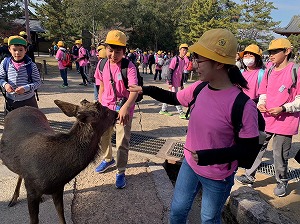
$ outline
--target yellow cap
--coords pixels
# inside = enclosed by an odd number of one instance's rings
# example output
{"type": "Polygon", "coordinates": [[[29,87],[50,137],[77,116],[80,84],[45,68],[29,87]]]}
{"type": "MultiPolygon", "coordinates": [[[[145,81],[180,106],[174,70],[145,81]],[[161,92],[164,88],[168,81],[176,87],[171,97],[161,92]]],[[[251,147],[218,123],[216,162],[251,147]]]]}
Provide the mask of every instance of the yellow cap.
{"type": "Polygon", "coordinates": [[[277,38],[279,39],[275,39],[270,42],[268,50],[282,49],[286,49],[291,48],[291,43],[288,39],[284,38],[277,38]]]}
{"type": "Polygon", "coordinates": [[[106,50],[105,49],[101,49],[99,52],[98,56],[100,57],[98,58],[106,58],[106,50]]]}
{"type": "Polygon", "coordinates": [[[189,50],[209,59],[222,63],[227,64],[235,65],[235,59],[237,51],[237,40],[234,36],[229,30],[225,29],[214,29],[207,31],[199,38],[198,42],[194,43],[193,45],[189,47],[189,50]]]}
{"type": "Polygon", "coordinates": [[[105,43],[108,44],[120,46],[126,46],[126,35],[122,32],[118,30],[111,30],[113,31],[109,31],[106,38],[105,43]]]}
{"type": "Polygon", "coordinates": [[[158,51],[157,53],[158,55],[162,54],[162,51],[158,51]]]}
{"type": "Polygon", "coordinates": [[[253,44],[252,44],[248,46],[247,46],[243,52],[240,52],[239,56],[242,58],[243,57],[245,52],[250,52],[256,54],[260,56],[262,56],[262,51],[257,45],[253,44]]]}
{"type": "Polygon", "coordinates": [[[8,38],[6,38],[8,37],[4,38],[3,42],[4,44],[8,44],[8,38]]]}
{"type": "Polygon", "coordinates": [[[59,47],[63,47],[64,46],[64,42],[62,41],[58,41],[57,46],[59,47]]]}
{"type": "Polygon", "coordinates": [[[179,50],[182,48],[187,48],[188,50],[188,44],[184,43],[179,46],[179,50]]]}
{"type": "Polygon", "coordinates": [[[23,36],[27,36],[27,33],[24,31],[22,31],[18,34],[23,37],[23,36]]]}
{"type": "Polygon", "coordinates": [[[146,52],[142,53],[146,55],[148,53],[146,52]]]}
{"type": "Polygon", "coordinates": [[[75,44],[82,44],[82,40],[75,40],[75,44]]]}
{"type": "Polygon", "coordinates": [[[131,48],[130,53],[134,53],[134,50],[132,49],[131,48]]]}
{"type": "Polygon", "coordinates": [[[190,52],[187,52],[186,55],[188,57],[192,56],[191,55],[190,52]]]}
{"type": "Polygon", "coordinates": [[[27,42],[23,37],[19,36],[15,35],[17,36],[10,36],[8,39],[8,44],[9,46],[14,45],[22,45],[26,47],[27,46],[27,42]]]}

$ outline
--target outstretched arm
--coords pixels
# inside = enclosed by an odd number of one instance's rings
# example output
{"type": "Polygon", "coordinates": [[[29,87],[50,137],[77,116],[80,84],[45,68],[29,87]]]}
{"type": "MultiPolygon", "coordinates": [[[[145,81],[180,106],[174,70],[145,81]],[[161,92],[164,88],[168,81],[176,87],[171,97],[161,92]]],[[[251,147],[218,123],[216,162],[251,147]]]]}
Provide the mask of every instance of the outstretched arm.
{"type": "Polygon", "coordinates": [[[132,92],[139,92],[139,94],[147,95],[158,101],[169,104],[174,105],[180,105],[180,104],[176,96],[176,93],[174,92],[168,91],[158,87],[154,86],[143,86],[143,87],[132,85],[134,86],[129,86],[129,91],[132,92]]]}

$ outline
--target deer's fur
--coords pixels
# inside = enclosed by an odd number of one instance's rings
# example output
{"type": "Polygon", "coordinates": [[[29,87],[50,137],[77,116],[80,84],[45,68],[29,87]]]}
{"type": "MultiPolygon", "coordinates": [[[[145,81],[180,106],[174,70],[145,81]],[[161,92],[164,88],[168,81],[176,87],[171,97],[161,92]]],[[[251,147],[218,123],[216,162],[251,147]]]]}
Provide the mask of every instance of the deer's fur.
{"type": "Polygon", "coordinates": [[[30,221],[33,224],[38,223],[39,204],[43,194],[51,194],[59,217],[60,223],[65,223],[63,207],[63,192],[65,184],[70,181],[93,161],[99,150],[99,141],[103,133],[114,124],[117,116],[116,112],[112,111],[98,103],[91,103],[85,100],[82,101],[80,106],[58,100],[54,100],[55,104],[69,117],[73,116],[76,117],[76,121],[68,133],[55,133],[50,126],[46,117],[39,109],[25,106],[12,111],[5,117],[4,128],[0,146],[0,157],[5,165],[12,171],[20,176],[19,177],[15,192],[9,206],[13,206],[17,200],[22,179],[24,179],[27,196],[30,221]]]}

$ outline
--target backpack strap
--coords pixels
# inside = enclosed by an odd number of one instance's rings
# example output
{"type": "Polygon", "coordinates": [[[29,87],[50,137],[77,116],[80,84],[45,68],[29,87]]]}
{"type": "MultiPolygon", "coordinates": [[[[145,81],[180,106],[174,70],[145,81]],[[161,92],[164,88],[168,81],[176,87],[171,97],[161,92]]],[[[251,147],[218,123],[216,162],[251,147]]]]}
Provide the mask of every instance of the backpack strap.
{"type": "Polygon", "coordinates": [[[194,89],[193,94],[193,98],[189,104],[188,105],[188,109],[185,116],[186,116],[187,119],[191,111],[192,107],[195,103],[197,97],[200,92],[208,83],[209,82],[202,82],[194,89]]]}
{"type": "Polygon", "coordinates": [[[174,72],[177,68],[179,64],[179,60],[178,56],[174,56],[176,57],[176,64],[174,70],[174,72]]]}
{"type": "Polygon", "coordinates": [[[243,92],[241,91],[237,96],[233,104],[232,109],[231,116],[231,120],[233,127],[235,143],[237,141],[239,137],[239,133],[241,129],[243,126],[242,119],[243,117],[244,107],[246,103],[250,98],[243,92]]]}
{"type": "Polygon", "coordinates": [[[260,69],[258,75],[258,86],[259,86],[261,82],[264,75],[265,70],[264,69],[260,69]]]}
{"type": "Polygon", "coordinates": [[[291,87],[291,88],[295,88],[297,83],[297,79],[299,67],[299,64],[294,63],[292,70],[292,79],[293,83],[291,87]]]}
{"type": "Polygon", "coordinates": [[[122,58],[121,65],[121,73],[124,84],[126,88],[127,90],[128,88],[128,82],[127,71],[129,63],[129,60],[125,58],[122,58]]]}
{"type": "Polygon", "coordinates": [[[106,61],[107,63],[108,58],[105,58],[101,59],[101,60],[99,64],[99,69],[102,74],[106,61]]]}

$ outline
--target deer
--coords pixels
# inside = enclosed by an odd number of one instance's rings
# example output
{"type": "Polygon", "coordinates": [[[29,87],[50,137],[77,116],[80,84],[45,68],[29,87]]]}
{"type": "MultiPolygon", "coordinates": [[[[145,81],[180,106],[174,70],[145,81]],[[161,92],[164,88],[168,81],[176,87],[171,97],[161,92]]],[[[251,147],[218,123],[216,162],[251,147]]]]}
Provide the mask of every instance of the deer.
{"type": "Polygon", "coordinates": [[[63,196],[65,184],[69,182],[92,162],[100,151],[99,143],[102,135],[109,128],[115,124],[117,117],[117,112],[111,110],[106,107],[102,106],[99,102],[93,103],[83,100],[77,105],[55,99],[54,103],[61,109],[63,113],[70,117],[75,117],[76,121],[67,133],[57,133],[51,127],[45,115],[37,108],[26,106],[13,110],[5,117],[3,133],[0,143],[0,158],[4,164],[13,172],[18,174],[18,181],[12,198],[9,204],[10,207],[15,205],[19,196],[20,188],[23,178],[27,194],[27,201],[30,220],[30,224],[35,224],[39,223],[39,204],[43,195],[51,195],[61,224],[66,224],[64,213],[63,196]]]}

